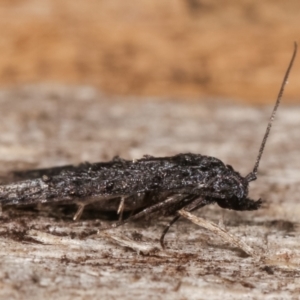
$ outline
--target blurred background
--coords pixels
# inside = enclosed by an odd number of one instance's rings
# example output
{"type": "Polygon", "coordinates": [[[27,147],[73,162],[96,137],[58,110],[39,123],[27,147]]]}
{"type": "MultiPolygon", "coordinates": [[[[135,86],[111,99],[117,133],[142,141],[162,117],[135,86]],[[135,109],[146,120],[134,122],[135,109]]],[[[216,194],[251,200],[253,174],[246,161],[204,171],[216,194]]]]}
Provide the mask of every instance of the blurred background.
{"type": "MultiPolygon", "coordinates": [[[[294,41],[299,41],[300,31],[300,1],[296,0],[283,1],[273,0],[258,1],[248,0],[225,0],[221,2],[214,0],[133,0],[129,1],[117,0],[104,1],[96,0],[0,0],[0,88],[39,83],[93,86],[108,95],[160,96],[184,99],[195,99],[211,97],[229,98],[238,101],[257,103],[269,103],[274,101],[292,52],[294,41]]],[[[300,64],[298,58],[291,75],[292,84],[288,87],[285,95],[286,101],[295,102],[299,101],[300,64]]]]}

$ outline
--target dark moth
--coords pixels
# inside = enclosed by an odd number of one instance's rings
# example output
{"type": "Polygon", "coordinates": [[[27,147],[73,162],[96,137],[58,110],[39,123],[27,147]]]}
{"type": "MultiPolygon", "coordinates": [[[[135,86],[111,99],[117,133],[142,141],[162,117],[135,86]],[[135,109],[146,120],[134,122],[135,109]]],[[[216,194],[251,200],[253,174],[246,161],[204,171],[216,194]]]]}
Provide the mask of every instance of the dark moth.
{"type": "Polygon", "coordinates": [[[279,104],[297,51],[296,43],[294,52],[286,73],[260,148],[254,168],[246,177],[242,176],[229,165],[225,164],[217,158],[191,153],[180,154],[170,157],[159,158],[147,156],[133,161],[116,158],[109,162],[91,164],[87,163],[76,166],[68,166],[28,171],[16,173],[22,179],[9,184],[0,186],[0,202],[2,206],[10,206],[14,205],[21,206],[41,203],[66,204],[77,204],[79,208],[74,219],[78,219],[86,205],[97,202],[100,209],[117,211],[120,216],[125,211],[133,212],[130,217],[120,219],[114,226],[121,225],[127,222],[156,212],[163,215],[175,215],[173,219],[165,229],[160,240],[163,246],[163,239],[170,226],[179,218],[177,211],[181,209],[191,212],[208,204],[217,203],[220,207],[235,210],[257,210],[261,204],[261,200],[256,201],[248,198],[248,187],[250,181],[256,180],[259,163],[279,104]]]}

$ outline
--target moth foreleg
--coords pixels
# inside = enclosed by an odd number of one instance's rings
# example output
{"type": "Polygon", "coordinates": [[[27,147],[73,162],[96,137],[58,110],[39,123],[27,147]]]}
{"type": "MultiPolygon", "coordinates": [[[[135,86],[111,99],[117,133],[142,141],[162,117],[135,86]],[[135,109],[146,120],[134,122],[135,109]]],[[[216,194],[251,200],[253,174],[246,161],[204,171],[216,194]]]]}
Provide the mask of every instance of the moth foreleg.
{"type": "Polygon", "coordinates": [[[164,240],[165,235],[166,235],[169,230],[169,228],[182,216],[178,215],[174,217],[168,224],[164,229],[161,235],[160,239],[160,243],[162,248],[165,249],[164,240]]]}
{"type": "MultiPolygon", "coordinates": [[[[202,197],[197,197],[197,198],[186,206],[185,205],[184,210],[191,212],[206,205],[207,204],[202,197]]],[[[178,215],[172,219],[164,229],[161,235],[160,239],[160,243],[162,248],[165,249],[164,240],[165,235],[166,235],[170,228],[174,223],[178,221],[178,219],[182,216],[178,215]]]]}

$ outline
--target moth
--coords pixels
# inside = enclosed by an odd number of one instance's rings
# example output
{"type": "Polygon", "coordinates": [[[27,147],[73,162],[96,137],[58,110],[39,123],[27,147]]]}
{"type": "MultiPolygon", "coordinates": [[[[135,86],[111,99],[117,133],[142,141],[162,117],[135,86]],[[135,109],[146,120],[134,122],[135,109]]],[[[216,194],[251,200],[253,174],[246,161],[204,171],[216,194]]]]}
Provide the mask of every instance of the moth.
{"type": "Polygon", "coordinates": [[[240,211],[258,210],[262,203],[261,199],[253,200],[248,197],[248,187],[250,182],[256,180],[260,162],[275,115],[281,100],[288,77],[297,53],[297,44],[295,43],[292,57],[287,69],[274,107],[263,138],[253,170],[246,177],[242,176],[229,165],[216,158],[199,154],[186,153],[168,157],[158,157],[146,156],[137,160],[126,160],[117,157],[108,162],[92,163],[86,163],[75,166],[70,165],[45,169],[33,170],[16,173],[22,179],[12,183],[0,186],[0,200],[1,206],[22,206],[42,203],[57,204],[76,204],[78,208],[73,220],[78,220],[86,206],[93,203],[98,203],[98,207],[104,211],[115,210],[120,216],[119,220],[112,224],[113,227],[122,225],[130,221],[157,213],[163,215],[173,215],[174,217],[164,230],[160,239],[161,245],[164,246],[164,237],[171,225],[175,223],[181,216],[177,213],[181,209],[190,212],[194,211],[206,205],[216,203],[223,208],[240,211]],[[122,217],[124,212],[132,212],[129,217],[122,217]]]}

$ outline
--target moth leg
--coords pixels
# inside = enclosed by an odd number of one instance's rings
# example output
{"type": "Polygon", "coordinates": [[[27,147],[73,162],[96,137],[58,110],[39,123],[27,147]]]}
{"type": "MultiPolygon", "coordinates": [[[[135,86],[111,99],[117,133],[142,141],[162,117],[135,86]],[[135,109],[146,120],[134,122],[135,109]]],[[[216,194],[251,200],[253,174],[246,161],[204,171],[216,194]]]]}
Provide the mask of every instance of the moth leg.
{"type": "MultiPolygon", "coordinates": [[[[96,203],[100,201],[106,201],[110,199],[117,198],[119,198],[114,196],[112,197],[94,197],[74,199],[74,203],[75,202],[77,206],[77,210],[73,218],[74,221],[78,221],[80,218],[86,206],[87,206],[91,204],[96,203]]],[[[120,207],[120,205],[118,210],[119,212],[120,207]]]]}
{"type": "Polygon", "coordinates": [[[164,229],[161,235],[160,239],[160,243],[162,248],[165,249],[164,240],[164,238],[167,232],[168,232],[170,227],[182,216],[178,215],[174,217],[164,229]]]}
{"type": "Polygon", "coordinates": [[[144,216],[148,215],[161,209],[165,208],[182,200],[182,195],[180,194],[181,195],[176,195],[170,196],[165,200],[159,203],[153,205],[144,209],[138,213],[130,217],[125,220],[118,221],[110,225],[110,227],[107,227],[100,229],[103,230],[110,228],[114,228],[120,226],[133,220],[138,219],[144,216]]]}
{"type": "Polygon", "coordinates": [[[73,217],[73,221],[78,221],[80,218],[86,205],[86,204],[81,203],[77,203],[77,210],[74,216],[73,217]]]}
{"type": "MultiPolygon", "coordinates": [[[[190,212],[198,209],[206,205],[206,203],[204,202],[202,197],[196,199],[185,207],[184,210],[185,210],[190,212]]],[[[162,248],[165,249],[164,240],[165,236],[173,224],[178,221],[181,216],[179,215],[178,215],[174,217],[164,229],[161,235],[160,239],[160,243],[162,248]]]]}
{"type": "Polygon", "coordinates": [[[125,201],[125,197],[123,196],[122,195],[120,202],[117,212],[117,213],[119,216],[119,221],[122,221],[124,208],[125,201]]]}

